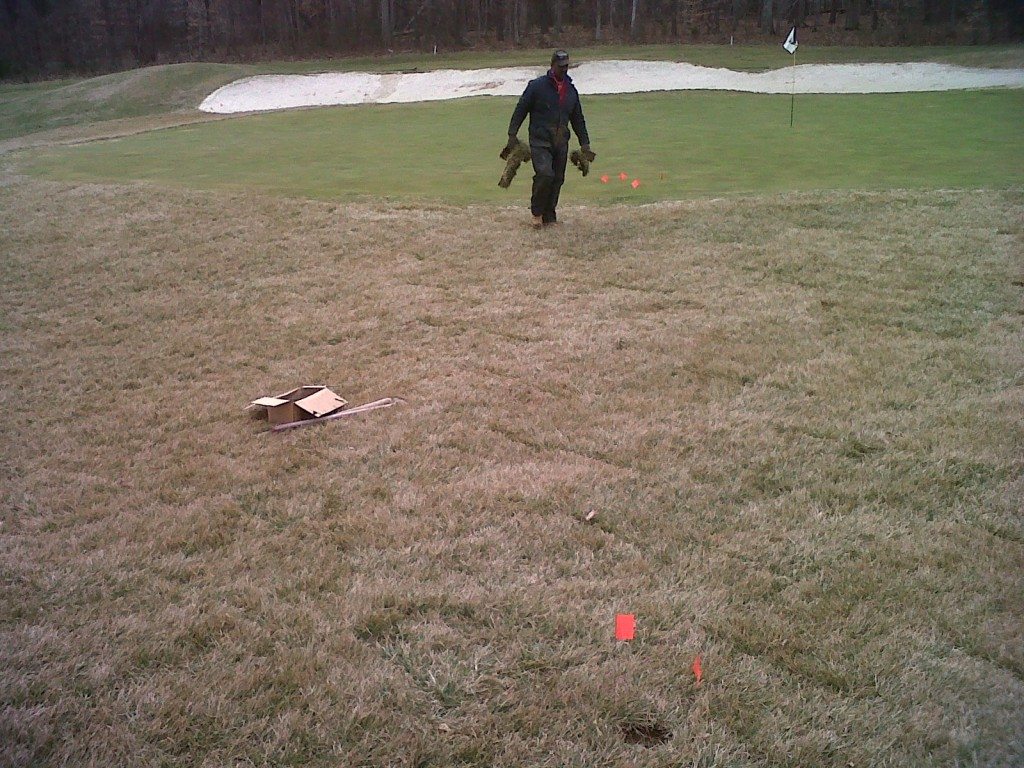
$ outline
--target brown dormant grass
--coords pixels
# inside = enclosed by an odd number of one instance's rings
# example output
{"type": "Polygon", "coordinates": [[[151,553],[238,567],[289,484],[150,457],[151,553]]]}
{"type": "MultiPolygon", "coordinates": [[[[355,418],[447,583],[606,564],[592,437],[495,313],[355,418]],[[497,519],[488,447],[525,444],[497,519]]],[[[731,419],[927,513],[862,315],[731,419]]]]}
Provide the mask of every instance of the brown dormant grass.
{"type": "Polygon", "coordinates": [[[53,184],[7,176],[0,188],[0,400],[0,574],[0,764],[92,766],[1008,766],[1024,760],[1022,624],[1023,197],[1020,191],[810,194],[601,209],[566,208],[564,225],[535,234],[523,209],[359,206],[148,188],[53,184]],[[395,395],[405,404],[354,419],[273,436],[241,410],[248,400],[304,383],[327,383],[354,404],[395,395]],[[637,640],[614,642],[615,613],[637,614],[637,640]],[[690,665],[701,654],[704,682],[696,686],[690,665]]]}

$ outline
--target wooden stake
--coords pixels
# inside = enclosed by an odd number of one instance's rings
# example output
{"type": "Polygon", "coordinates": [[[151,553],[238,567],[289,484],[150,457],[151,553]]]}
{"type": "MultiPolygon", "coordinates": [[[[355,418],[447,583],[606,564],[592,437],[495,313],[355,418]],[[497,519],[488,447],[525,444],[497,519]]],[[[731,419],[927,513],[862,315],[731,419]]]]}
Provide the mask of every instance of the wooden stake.
{"type": "Polygon", "coordinates": [[[344,410],[319,418],[302,420],[281,424],[273,427],[271,431],[276,432],[317,424],[392,406],[400,402],[400,399],[388,397],[365,404],[344,410]]]}

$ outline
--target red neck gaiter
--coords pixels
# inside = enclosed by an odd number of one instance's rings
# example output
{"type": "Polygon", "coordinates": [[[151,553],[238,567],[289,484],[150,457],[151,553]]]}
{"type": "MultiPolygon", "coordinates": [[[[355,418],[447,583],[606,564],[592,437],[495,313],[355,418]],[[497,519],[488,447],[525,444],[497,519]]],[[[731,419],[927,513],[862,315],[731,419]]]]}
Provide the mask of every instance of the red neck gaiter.
{"type": "Polygon", "coordinates": [[[559,100],[559,105],[564,106],[567,94],[567,83],[564,77],[560,79],[552,68],[548,73],[554,84],[555,85],[559,100]]]}

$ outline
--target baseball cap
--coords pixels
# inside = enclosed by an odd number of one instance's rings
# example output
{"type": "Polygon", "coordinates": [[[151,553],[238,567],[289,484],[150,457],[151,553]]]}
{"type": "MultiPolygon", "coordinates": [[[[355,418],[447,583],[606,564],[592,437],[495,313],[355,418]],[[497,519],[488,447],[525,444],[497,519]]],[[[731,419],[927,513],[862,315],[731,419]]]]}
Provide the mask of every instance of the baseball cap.
{"type": "Polygon", "coordinates": [[[561,49],[554,51],[551,61],[552,65],[556,64],[565,65],[569,63],[569,55],[567,51],[561,49]]]}

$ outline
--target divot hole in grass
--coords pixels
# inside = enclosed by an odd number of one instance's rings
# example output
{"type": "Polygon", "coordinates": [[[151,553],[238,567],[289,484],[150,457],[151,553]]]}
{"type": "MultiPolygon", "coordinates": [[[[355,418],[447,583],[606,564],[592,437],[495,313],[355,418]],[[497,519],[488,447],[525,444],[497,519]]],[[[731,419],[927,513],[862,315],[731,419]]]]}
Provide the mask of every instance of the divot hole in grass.
{"type": "Polygon", "coordinates": [[[629,744],[639,744],[645,747],[653,747],[671,740],[672,731],[659,722],[625,722],[620,724],[620,728],[623,734],[624,741],[629,744]]]}
{"type": "Polygon", "coordinates": [[[657,714],[649,703],[632,702],[617,714],[618,725],[624,740],[627,744],[637,744],[647,747],[654,747],[669,741],[672,737],[672,731],[657,714]]]}

